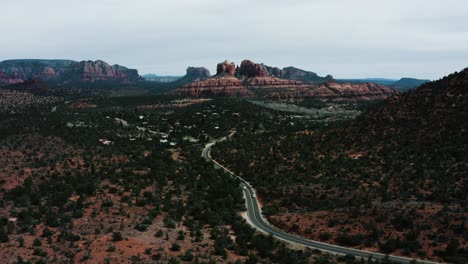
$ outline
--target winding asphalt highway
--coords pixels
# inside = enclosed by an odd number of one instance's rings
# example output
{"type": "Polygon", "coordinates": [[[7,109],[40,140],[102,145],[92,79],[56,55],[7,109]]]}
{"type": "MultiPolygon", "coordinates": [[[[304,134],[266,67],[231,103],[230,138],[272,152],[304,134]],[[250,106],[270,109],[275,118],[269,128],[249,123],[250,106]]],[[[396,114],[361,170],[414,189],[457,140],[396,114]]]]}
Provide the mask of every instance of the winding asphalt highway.
{"type": "MultiPolygon", "coordinates": [[[[215,167],[222,169],[233,177],[237,178],[242,182],[241,184],[246,202],[248,223],[253,226],[252,227],[265,234],[270,234],[274,237],[283,241],[307,247],[340,255],[351,255],[360,258],[384,259],[384,258],[388,257],[389,260],[400,263],[409,263],[415,260],[414,259],[404,257],[389,255],[373,252],[344,247],[307,239],[288,233],[273,226],[264,218],[261,212],[261,208],[255,194],[255,189],[246,181],[242,178],[238,176],[212,158],[210,154],[212,147],[218,142],[224,141],[227,138],[232,136],[235,132],[232,132],[229,136],[218,139],[211,142],[206,145],[202,152],[202,157],[214,163],[215,167]]],[[[434,262],[423,260],[416,260],[419,263],[437,263],[434,262]]]]}

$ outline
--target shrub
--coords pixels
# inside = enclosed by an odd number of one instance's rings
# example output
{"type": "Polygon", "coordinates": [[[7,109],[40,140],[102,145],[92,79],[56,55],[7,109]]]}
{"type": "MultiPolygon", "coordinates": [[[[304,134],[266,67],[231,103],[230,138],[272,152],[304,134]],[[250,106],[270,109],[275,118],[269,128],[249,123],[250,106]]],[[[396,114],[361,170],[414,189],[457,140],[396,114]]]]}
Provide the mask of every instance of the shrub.
{"type": "Polygon", "coordinates": [[[123,240],[123,236],[122,236],[121,232],[113,232],[112,236],[112,240],[115,241],[119,241],[123,240]]]}
{"type": "Polygon", "coordinates": [[[180,251],[180,245],[176,243],[173,243],[171,247],[171,250],[174,251],[180,251]]]}
{"type": "Polygon", "coordinates": [[[42,241],[38,238],[35,238],[33,242],[33,246],[38,247],[42,245],[42,241]]]}
{"type": "Polygon", "coordinates": [[[331,233],[327,232],[321,232],[319,235],[320,240],[329,240],[331,237],[332,236],[331,233]]]}

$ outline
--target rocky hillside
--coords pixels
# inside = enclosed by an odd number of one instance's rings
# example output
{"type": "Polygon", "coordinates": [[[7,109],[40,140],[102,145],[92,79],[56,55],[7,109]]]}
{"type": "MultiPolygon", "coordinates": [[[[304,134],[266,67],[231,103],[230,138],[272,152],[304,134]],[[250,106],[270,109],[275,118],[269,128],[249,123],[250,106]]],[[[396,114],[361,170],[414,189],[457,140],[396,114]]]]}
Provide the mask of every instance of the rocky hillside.
{"type": "Polygon", "coordinates": [[[240,65],[236,67],[235,63],[225,61],[217,65],[217,74],[213,77],[200,82],[194,82],[176,90],[175,93],[181,96],[191,96],[195,97],[204,96],[235,96],[260,97],[273,99],[290,100],[300,100],[306,98],[313,98],[319,100],[366,100],[383,99],[395,93],[392,89],[382,85],[368,83],[354,84],[334,82],[331,76],[326,77],[329,81],[325,83],[319,84],[306,83],[297,79],[301,78],[308,79],[310,83],[313,75],[312,73],[299,70],[289,67],[282,70],[278,68],[256,63],[248,60],[243,60],[240,65]],[[284,78],[286,75],[289,79],[284,78]]]}
{"type": "Polygon", "coordinates": [[[70,60],[8,60],[0,62],[0,85],[21,83],[33,79],[45,81],[52,81],[60,83],[86,82],[107,81],[116,81],[130,83],[142,80],[138,74],[137,70],[131,69],[118,65],[110,65],[103,61],[84,61],[78,62],[70,60]]]}
{"type": "Polygon", "coordinates": [[[441,151],[440,155],[447,155],[451,150],[455,151],[451,157],[456,158],[468,149],[467,134],[468,129],[467,124],[464,120],[468,120],[468,68],[460,72],[452,74],[440,80],[424,84],[418,88],[407,93],[393,97],[387,101],[385,105],[368,113],[351,128],[361,129],[364,124],[369,130],[374,132],[369,136],[383,140],[390,137],[398,137],[414,144],[418,143],[422,146],[431,146],[428,150],[433,156],[437,150],[441,151]]]}
{"type": "Polygon", "coordinates": [[[468,68],[440,80],[425,84],[414,90],[388,98],[383,104],[368,111],[350,123],[338,124],[332,128],[319,126],[299,131],[271,131],[260,135],[255,133],[238,131],[231,141],[226,141],[214,148],[213,157],[237,173],[253,183],[264,204],[263,212],[269,217],[269,221],[281,228],[309,238],[358,248],[378,250],[384,253],[427,259],[440,262],[465,263],[468,256],[466,218],[468,155],[468,68]]]}

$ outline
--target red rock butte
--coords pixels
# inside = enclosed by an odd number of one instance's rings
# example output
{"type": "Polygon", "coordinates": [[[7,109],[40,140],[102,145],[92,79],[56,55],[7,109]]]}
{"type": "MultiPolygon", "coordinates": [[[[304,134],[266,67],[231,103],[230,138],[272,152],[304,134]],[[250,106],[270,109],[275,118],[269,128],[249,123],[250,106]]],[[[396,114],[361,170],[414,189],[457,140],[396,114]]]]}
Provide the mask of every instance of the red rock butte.
{"type": "Polygon", "coordinates": [[[321,77],[312,72],[309,72],[292,67],[288,67],[281,69],[264,65],[247,60],[243,60],[238,68],[235,63],[227,61],[222,62],[217,65],[217,72],[215,76],[202,81],[193,82],[175,90],[175,93],[180,96],[196,97],[213,96],[225,96],[246,97],[250,98],[257,97],[286,100],[301,100],[305,98],[314,98],[318,100],[346,101],[369,100],[383,99],[395,93],[395,91],[386,86],[372,83],[362,83],[356,84],[335,82],[331,76],[321,77]]]}
{"type": "Polygon", "coordinates": [[[234,76],[236,70],[236,66],[235,63],[227,61],[221,62],[223,63],[218,63],[217,68],[217,72],[216,74],[217,76],[225,74],[226,75],[230,76],[234,76]]]}

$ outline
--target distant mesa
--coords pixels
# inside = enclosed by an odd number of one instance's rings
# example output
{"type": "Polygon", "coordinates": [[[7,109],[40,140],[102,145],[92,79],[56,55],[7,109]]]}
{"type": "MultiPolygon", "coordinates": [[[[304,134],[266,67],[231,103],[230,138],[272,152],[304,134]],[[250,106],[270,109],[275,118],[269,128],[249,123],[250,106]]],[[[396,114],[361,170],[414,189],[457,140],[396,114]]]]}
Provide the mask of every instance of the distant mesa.
{"type": "Polygon", "coordinates": [[[287,67],[283,68],[283,70],[282,77],[286,79],[297,80],[301,81],[305,83],[324,83],[329,82],[333,80],[333,77],[330,75],[323,77],[318,76],[317,74],[313,72],[307,71],[290,66],[291,67],[287,67]]]}
{"type": "Polygon", "coordinates": [[[386,86],[372,83],[362,83],[356,84],[335,82],[332,76],[320,77],[315,73],[306,71],[292,67],[288,67],[281,69],[261,64],[248,60],[243,60],[240,65],[236,67],[235,63],[227,61],[222,62],[217,65],[217,75],[202,81],[195,81],[175,90],[174,93],[180,96],[198,97],[207,96],[227,96],[254,97],[259,97],[284,100],[300,100],[306,98],[314,98],[318,100],[332,100],[336,101],[349,100],[368,100],[383,99],[397,92],[386,86]]]}
{"type": "Polygon", "coordinates": [[[74,63],[67,67],[64,72],[60,79],[64,82],[85,82],[108,81],[116,81],[129,83],[138,81],[143,79],[138,75],[138,71],[133,69],[129,69],[123,66],[117,65],[112,66],[105,62],[100,60],[95,61],[83,61],[76,63],[74,63]]]}
{"type": "Polygon", "coordinates": [[[182,77],[175,81],[170,83],[176,87],[181,87],[194,82],[199,82],[207,79],[211,77],[210,71],[207,69],[203,67],[188,67],[186,70],[186,74],[182,77]]]}
{"type": "Polygon", "coordinates": [[[21,83],[34,79],[46,81],[53,81],[59,83],[87,82],[108,81],[114,81],[126,83],[131,83],[143,80],[136,69],[129,69],[123,66],[117,65],[110,65],[102,60],[92,61],[83,61],[79,62],[71,60],[47,60],[25,59],[23,60],[8,60],[0,62],[0,84],[14,84],[21,83]]]}
{"type": "Polygon", "coordinates": [[[183,77],[188,77],[193,81],[200,81],[205,80],[211,77],[210,71],[206,68],[202,67],[188,67],[186,70],[186,75],[183,77]]]}
{"type": "Polygon", "coordinates": [[[430,80],[419,79],[409,78],[401,78],[401,79],[391,85],[391,87],[393,87],[401,91],[406,91],[417,87],[425,83],[430,82],[430,80]]]}

